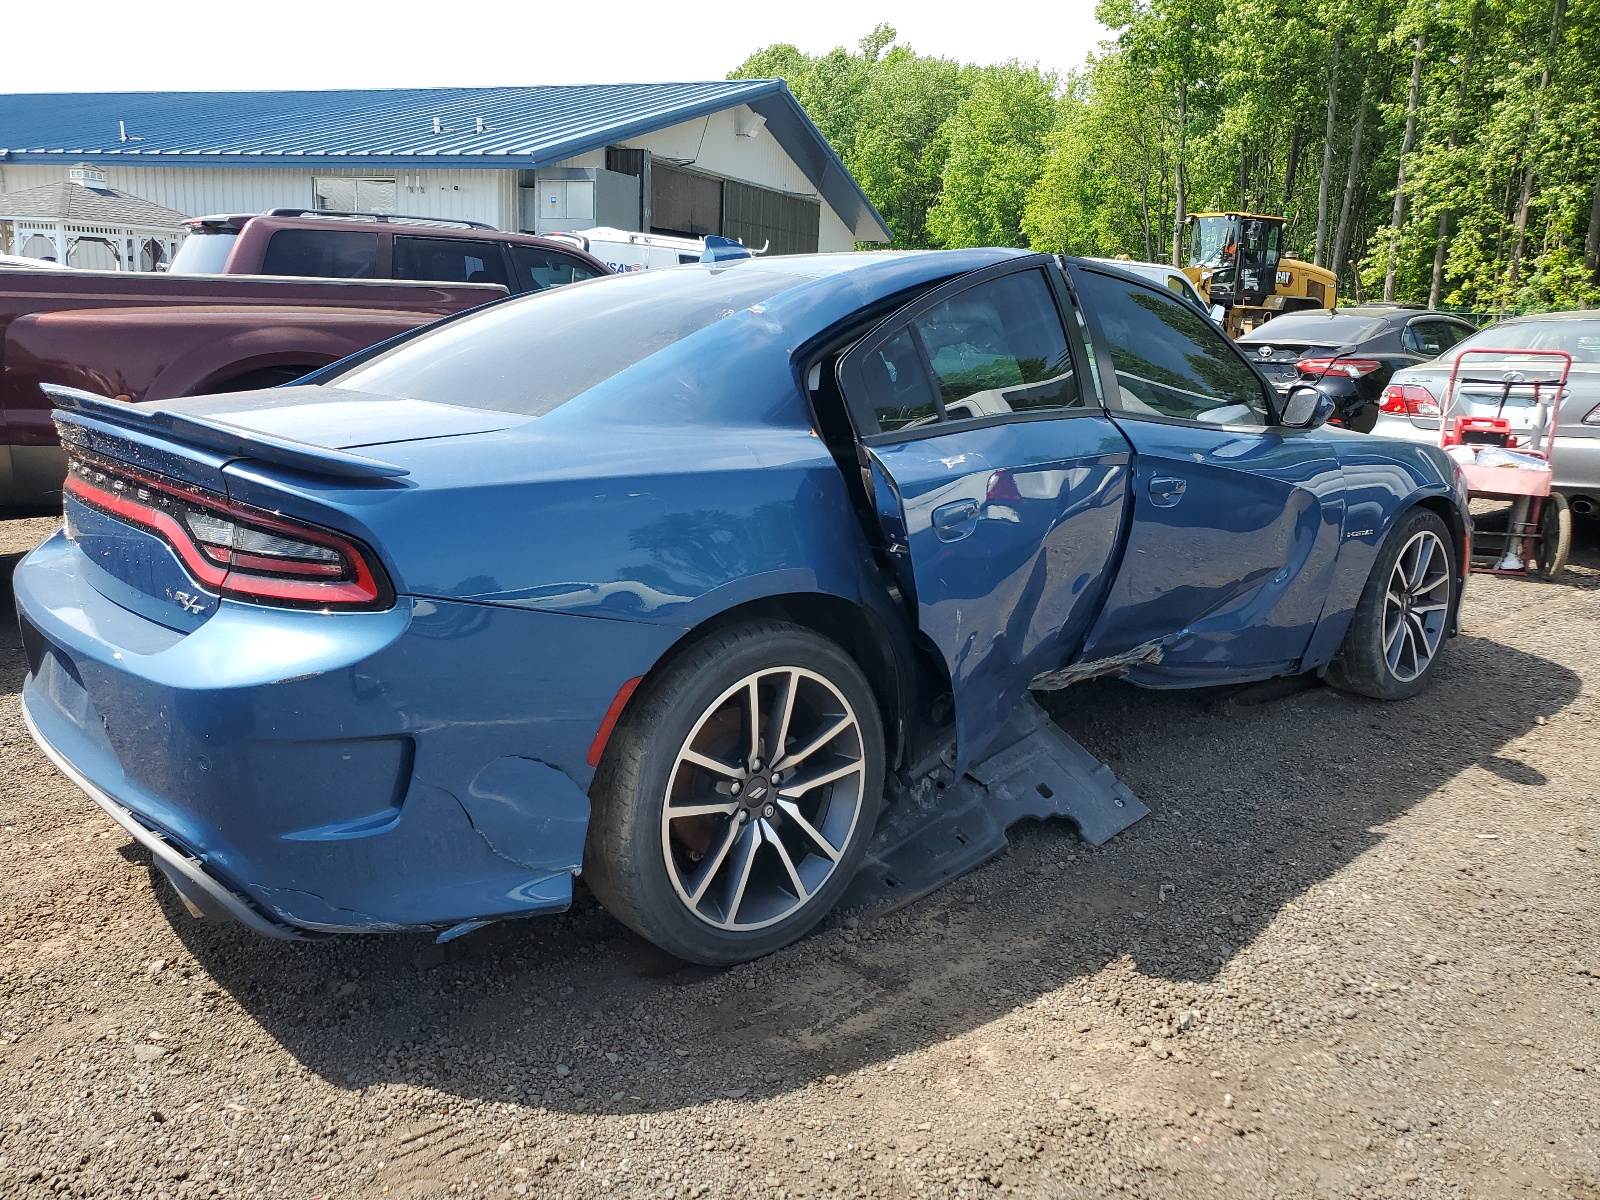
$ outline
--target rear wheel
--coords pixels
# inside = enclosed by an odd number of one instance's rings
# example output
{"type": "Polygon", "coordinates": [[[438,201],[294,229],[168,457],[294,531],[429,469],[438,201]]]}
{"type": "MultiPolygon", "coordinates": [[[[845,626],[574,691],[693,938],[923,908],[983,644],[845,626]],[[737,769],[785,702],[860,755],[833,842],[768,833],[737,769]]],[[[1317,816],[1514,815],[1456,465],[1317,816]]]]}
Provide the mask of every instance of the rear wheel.
{"type": "Polygon", "coordinates": [[[1327,669],[1326,680],[1339,689],[1384,700],[1399,700],[1415,694],[1425,685],[1442,649],[1455,596],[1457,572],[1451,536],[1443,520],[1428,509],[1416,508],[1399,520],[1382,545],[1338,655],[1327,669]]]}
{"type": "Polygon", "coordinates": [[[1539,526],[1538,559],[1538,574],[1546,581],[1555,581],[1564,571],[1570,551],[1572,520],[1570,505],[1565,495],[1553,491],[1543,504],[1539,526]]]}
{"type": "Polygon", "coordinates": [[[771,952],[803,935],[833,906],[857,869],[878,816],[883,784],[883,735],[874,693],[857,665],[833,643],[802,627],[767,620],[724,630],[693,647],[634,701],[612,738],[591,792],[594,806],[584,864],[591,889],[613,915],[656,944],[685,960],[714,965],[740,962],[771,952]]]}

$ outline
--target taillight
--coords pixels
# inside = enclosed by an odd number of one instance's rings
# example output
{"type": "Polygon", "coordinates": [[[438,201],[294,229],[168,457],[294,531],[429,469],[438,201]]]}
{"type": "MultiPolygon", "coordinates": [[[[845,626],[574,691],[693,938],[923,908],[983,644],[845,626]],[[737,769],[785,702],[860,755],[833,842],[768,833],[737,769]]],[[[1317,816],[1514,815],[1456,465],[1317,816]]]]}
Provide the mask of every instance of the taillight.
{"type": "Polygon", "coordinates": [[[1384,390],[1380,398],[1379,407],[1381,412],[1410,416],[1439,417],[1441,412],[1437,399],[1425,388],[1418,385],[1389,384],[1384,390]]]}
{"type": "Polygon", "coordinates": [[[1359,378],[1377,371],[1384,364],[1377,360],[1332,358],[1302,358],[1296,364],[1296,369],[1306,375],[1320,379],[1330,373],[1343,374],[1351,378],[1359,378]]]}
{"type": "Polygon", "coordinates": [[[344,535],[254,508],[190,485],[74,450],[69,460],[64,489],[78,501],[152,533],[170,546],[198,582],[222,595],[257,602],[296,607],[384,609],[393,603],[393,590],[370,552],[344,535]]]}
{"type": "Polygon", "coordinates": [[[1600,405],[1598,405],[1582,419],[1582,424],[1594,426],[1600,425],[1600,405]]]}

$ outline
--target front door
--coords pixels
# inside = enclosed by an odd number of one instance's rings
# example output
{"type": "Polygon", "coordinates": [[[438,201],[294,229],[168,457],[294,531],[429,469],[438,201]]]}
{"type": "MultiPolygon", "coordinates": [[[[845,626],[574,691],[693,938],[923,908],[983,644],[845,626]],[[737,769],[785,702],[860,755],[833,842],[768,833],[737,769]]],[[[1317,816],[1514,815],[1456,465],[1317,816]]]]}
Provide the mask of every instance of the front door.
{"type": "Polygon", "coordinates": [[[1077,650],[1103,595],[1125,508],[1130,457],[1127,442],[1093,396],[1081,339],[1066,336],[1064,283],[1052,261],[1036,257],[979,272],[939,288],[865,338],[839,363],[839,381],[868,454],[882,523],[905,592],[914,599],[918,623],[949,669],[955,704],[958,771],[982,756],[1035,675],[1060,665],[1077,650]]]}
{"type": "Polygon", "coordinates": [[[1180,685],[1271,675],[1295,669],[1320,616],[1344,521],[1340,465],[1322,434],[1273,428],[1266,383],[1228,340],[1197,313],[1157,288],[1078,265],[1070,269],[1095,340],[1102,380],[1116,380],[1108,400],[1115,421],[1135,450],[1132,524],[1120,568],[1081,656],[1086,663],[1132,656],[1147,662],[1132,673],[1142,683],[1180,685]]]}

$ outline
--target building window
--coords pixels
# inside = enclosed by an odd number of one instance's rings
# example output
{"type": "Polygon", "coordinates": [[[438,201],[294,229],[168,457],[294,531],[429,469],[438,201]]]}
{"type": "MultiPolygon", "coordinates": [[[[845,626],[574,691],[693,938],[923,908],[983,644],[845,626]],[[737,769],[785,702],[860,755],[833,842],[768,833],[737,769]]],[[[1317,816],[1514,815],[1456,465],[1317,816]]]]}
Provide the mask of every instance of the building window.
{"type": "Polygon", "coordinates": [[[369,178],[315,177],[314,184],[316,208],[323,211],[392,214],[397,213],[398,187],[396,179],[369,178]]]}

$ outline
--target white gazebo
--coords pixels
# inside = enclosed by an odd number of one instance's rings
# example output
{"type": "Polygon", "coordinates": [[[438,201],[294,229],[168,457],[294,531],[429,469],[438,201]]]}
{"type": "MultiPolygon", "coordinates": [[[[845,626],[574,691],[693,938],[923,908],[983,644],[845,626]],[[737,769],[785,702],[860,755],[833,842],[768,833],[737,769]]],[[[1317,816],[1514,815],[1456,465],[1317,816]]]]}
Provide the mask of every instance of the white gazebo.
{"type": "Polygon", "coordinates": [[[183,236],[184,214],[107,186],[104,172],[85,164],[71,168],[68,181],[0,194],[0,249],[21,256],[54,261],[75,267],[98,270],[155,271],[169,263],[183,236]]]}

